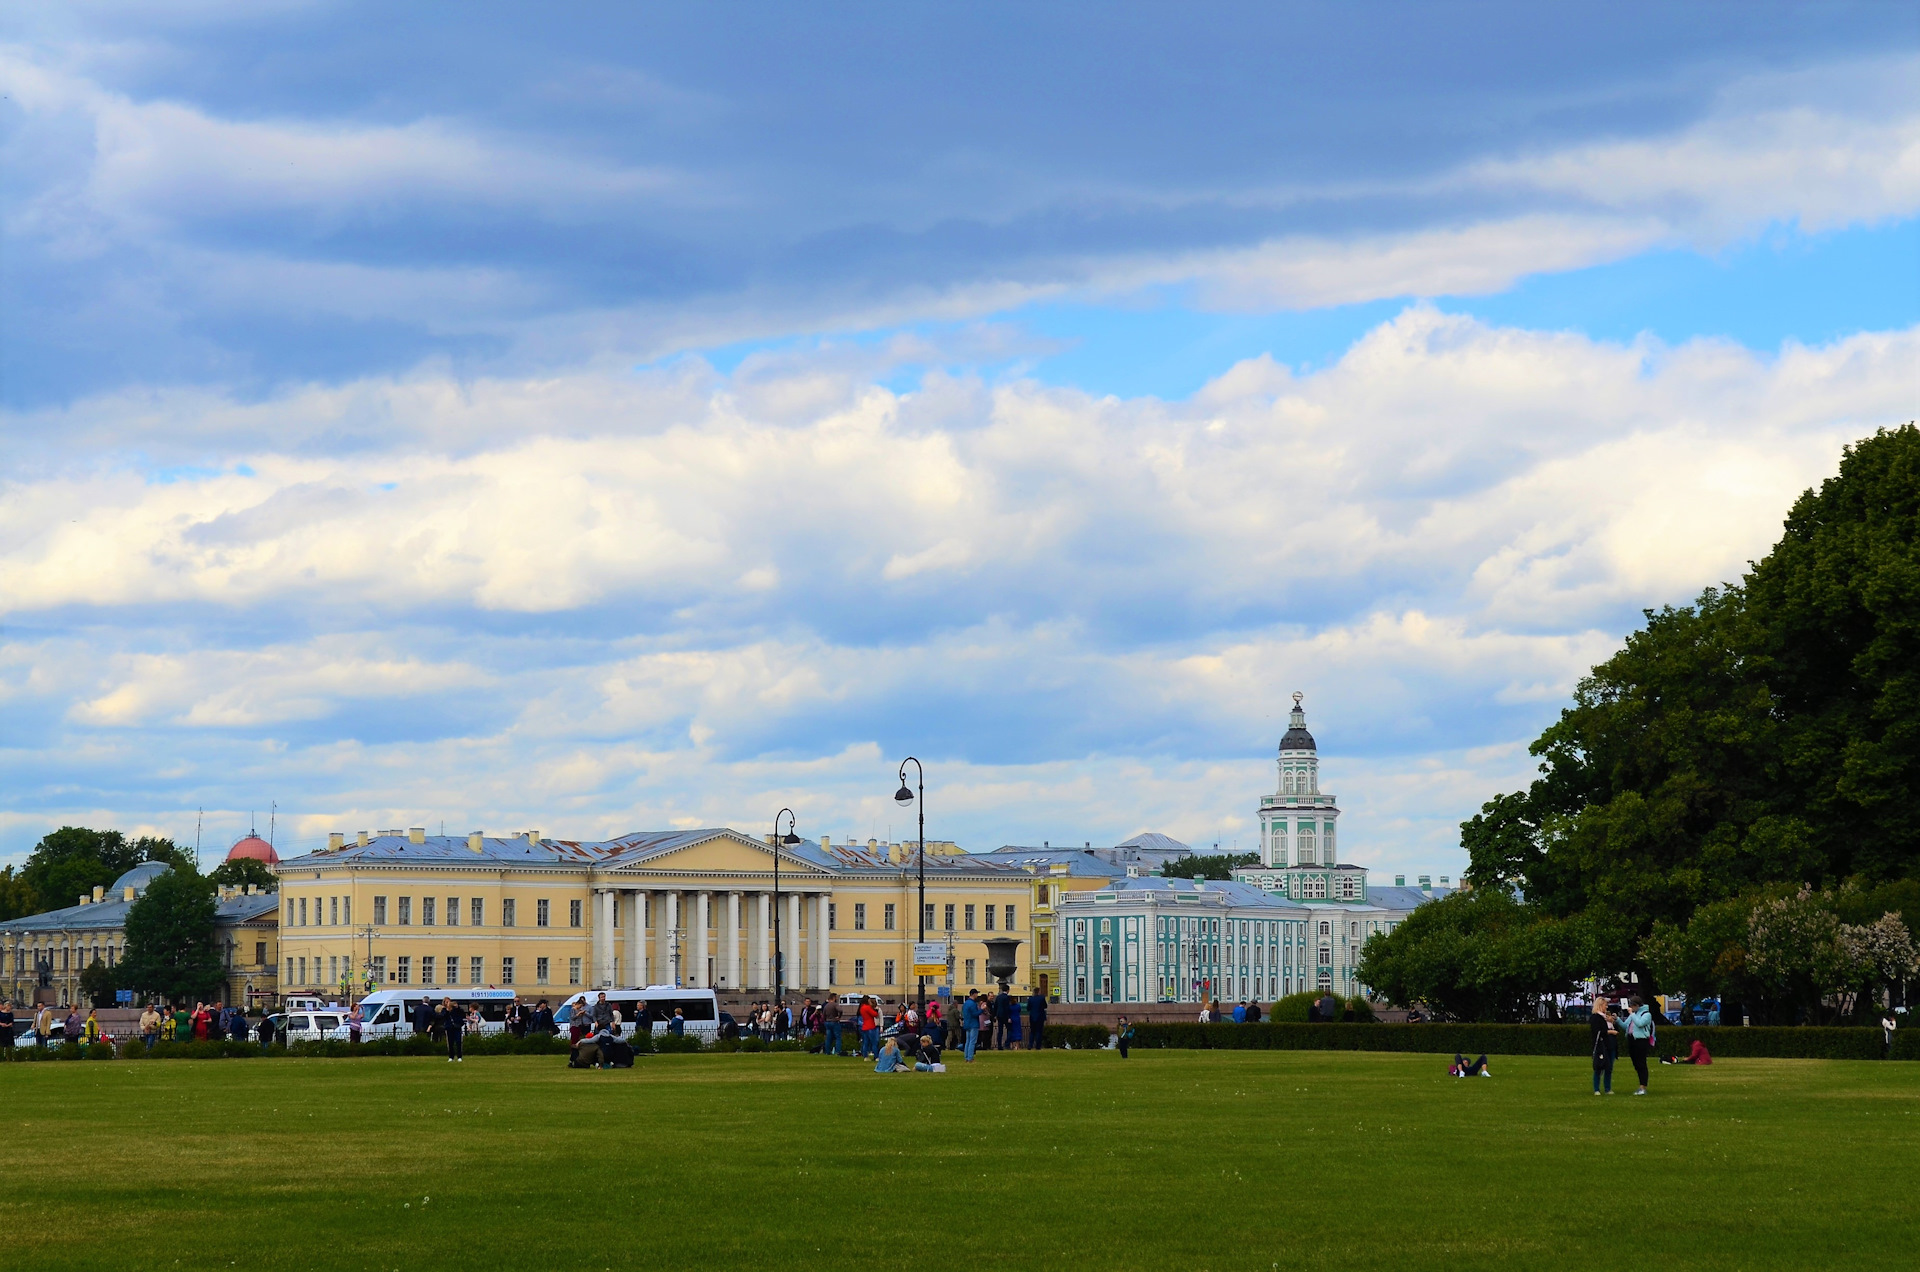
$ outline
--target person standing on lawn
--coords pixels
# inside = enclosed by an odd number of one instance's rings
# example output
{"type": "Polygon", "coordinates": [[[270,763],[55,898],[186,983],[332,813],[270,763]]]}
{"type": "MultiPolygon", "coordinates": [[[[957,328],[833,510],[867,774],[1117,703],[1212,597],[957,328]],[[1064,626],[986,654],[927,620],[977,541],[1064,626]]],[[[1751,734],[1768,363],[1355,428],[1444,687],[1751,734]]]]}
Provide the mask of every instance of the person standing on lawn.
{"type": "Polygon", "coordinates": [[[83,1028],[83,1019],[76,1004],[71,1009],[64,1022],[63,1039],[66,1043],[74,1043],[80,1041],[83,1028]]]}
{"type": "Polygon", "coordinates": [[[34,1030],[36,1045],[42,1048],[46,1046],[50,1037],[53,1021],[53,1013],[50,1006],[43,1005],[35,1016],[34,1030]]]}
{"type": "Polygon", "coordinates": [[[1608,1000],[1596,994],[1589,1018],[1592,1043],[1593,1091],[1594,1095],[1611,1094],[1611,1081],[1614,1063],[1617,1056],[1619,1031],[1608,1000]]]}
{"type": "Polygon", "coordinates": [[[463,1036],[467,1022],[464,1010],[454,1004],[450,997],[444,997],[438,1014],[438,1023],[444,1031],[447,1044],[449,1062],[463,1062],[463,1036]]]}
{"type": "Polygon", "coordinates": [[[837,997],[828,996],[822,1009],[822,1025],[823,1041],[822,1054],[828,1056],[841,1056],[841,1032],[843,1012],[837,997]]]}
{"type": "Polygon", "coordinates": [[[1044,1041],[1044,1032],[1048,1005],[1045,997],[1037,987],[1027,1001],[1028,1032],[1027,1049],[1032,1050],[1042,1049],[1044,1041]]]}
{"type": "Polygon", "coordinates": [[[978,1043],[982,1014],[980,1001],[977,990],[969,990],[968,995],[962,1006],[962,1022],[965,1038],[964,1058],[967,1063],[973,1063],[978,1043]]]}
{"type": "Polygon", "coordinates": [[[1639,1085],[1634,1095],[1646,1095],[1649,1073],[1647,1061],[1652,1047],[1654,1028],[1651,1010],[1638,996],[1630,1000],[1630,1012],[1624,1024],[1628,1042],[1629,1055],[1637,1075],[1639,1085]]]}
{"type": "Polygon", "coordinates": [[[14,1045],[16,1018],[10,1001],[0,1001],[0,1048],[6,1052],[7,1058],[11,1058],[14,1045]]]}
{"type": "Polygon", "coordinates": [[[863,1058],[876,1057],[878,1052],[879,1013],[870,996],[863,996],[858,1010],[860,1026],[859,1056],[863,1058]]]}
{"type": "Polygon", "coordinates": [[[1126,1015],[1120,1015],[1116,1032],[1116,1045],[1123,1060],[1128,1057],[1131,1043],[1136,1031],[1126,1015]]]}
{"type": "Polygon", "coordinates": [[[1263,1017],[1263,1013],[1258,1001],[1249,1001],[1245,1018],[1247,1023],[1259,1023],[1263,1017]]]}

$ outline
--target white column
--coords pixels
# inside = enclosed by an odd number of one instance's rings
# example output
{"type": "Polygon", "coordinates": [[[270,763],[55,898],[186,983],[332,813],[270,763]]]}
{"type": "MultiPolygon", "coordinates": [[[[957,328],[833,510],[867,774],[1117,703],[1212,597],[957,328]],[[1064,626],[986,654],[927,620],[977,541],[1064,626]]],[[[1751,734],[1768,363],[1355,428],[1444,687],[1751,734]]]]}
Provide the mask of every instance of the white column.
{"type": "Polygon", "coordinates": [[[611,985],[616,977],[613,936],[614,894],[611,889],[598,889],[593,893],[594,905],[594,984],[598,986],[611,985]]]}
{"type": "Polygon", "coordinates": [[[758,892],[753,895],[752,918],[752,930],[750,934],[750,965],[749,979],[750,989],[763,990],[770,986],[769,965],[769,936],[771,900],[769,892],[758,892]]]}
{"type": "Polygon", "coordinates": [[[740,950],[741,929],[740,892],[729,892],[727,896],[727,906],[724,966],[727,987],[736,992],[744,987],[741,976],[742,964],[740,950]]]}
{"type": "Polygon", "coordinates": [[[621,983],[628,986],[645,985],[646,939],[645,924],[638,893],[631,889],[622,889],[619,894],[618,903],[622,910],[623,952],[624,956],[621,983]]]}
{"type": "Polygon", "coordinates": [[[707,967],[709,938],[708,908],[711,896],[709,892],[702,891],[695,894],[693,917],[689,984],[700,987],[709,987],[707,967]]]}
{"type": "Polygon", "coordinates": [[[825,891],[815,894],[815,919],[811,933],[814,959],[814,984],[823,991],[830,991],[829,974],[830,942],[831,938],[828,926],[828,911],[831,894],[825,891]]]}
{"type": "Polygon", "coordinates": [[[786,912],[784,919],[782,940],[786,973],[786,987],[789,992],[796,988],[804,988],[805,979],[799,918],[800,910],[800,897],[798,893],[785,893],[784,898],[786,912]]]}
{"type": "Polygon", "coordinates": [[[653,912],[653,920],[655,933],[656,965],[653,971],[653,982],[663,984],[670,983],[673,976],[670,893],[656,889],[650,894],[653,912]]]}

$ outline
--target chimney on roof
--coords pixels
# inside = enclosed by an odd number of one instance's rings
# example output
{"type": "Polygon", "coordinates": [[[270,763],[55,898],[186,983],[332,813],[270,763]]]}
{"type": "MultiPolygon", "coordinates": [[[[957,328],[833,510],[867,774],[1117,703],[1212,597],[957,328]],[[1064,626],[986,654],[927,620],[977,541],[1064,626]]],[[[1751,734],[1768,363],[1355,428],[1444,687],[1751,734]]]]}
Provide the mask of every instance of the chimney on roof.
{"type": "Polygon", "coordinates": [[[530,830],[526,832],[527,843],[531,846],[539,846],[541,842],[541,833],[537,830],[530,830]]]}
{"type": "Polygon", "coordinates": [[[877,854],[878,848],[878,841],[874,838],[870,837],[866,844],[866,848],[869,854],[877,854]]]}
{"type": "Polygon", "coordinates": [[[1439,885],[1444,888],[1450,886],[1450,877],[1446,875],[1441,875],[1439,879],[1439,885]]]}
{"type": "Polygon", "coordinates": [[[244,885],[243,895],[250,896],[254,894],[254,885],[250,884],[244,885]]]}
{"type": "Polygon", "coordinates": [[[344,844],[344,832],[330,832],[328,838],[328,851],[337,851],[343,848],[344,844]]]}
{"type": "Polygon", "coordinates": [[[423,844],[425,839],[426,832],[424,827],[410,827],[407,833],[409,842],[416,844],[423,844]]]}
{"type": "Polygon", "coordinates": [[[131,903],[136,899],[136,890],[133,886],[128,886],[123,889],[123,901],[131,903]]]}
{"type": "Polygon", "coordinates": [[[819,839],[820,846],[823,851],[831,848],[831,840],[829,835],[822,834],[819,839]]]}
{"type": "Polygon", "coordinates": [[[475,830],[470,832],[467,838],[467,846],[470,851],[476,854],[481,854],[484,849],[484,835],[482,831],[475,830]]]}
{"type": "Polygon", "coordinates": [[[83,893],[78,895],[77,904],[83,906],[89,904],[89,894],[83,893]]]}
{"type": "Polygon", "coordinates": [[[357,832],[357,841],[358,845],[363,846],[367,845],[369,841],[370,835],[368,830],[362,829],[357,832]]]}
{"type": "Polygon", "coordinates": [[[98,885],[93,888],[92,899],[96,904],[104,900],[104,885],[98,885]]]}
{"type": "Polygon", "coordinates": [[[1400,887],[1405,887],[1405,878],[1404,874],[1395,874],[1395,886],[1400,887]]]}

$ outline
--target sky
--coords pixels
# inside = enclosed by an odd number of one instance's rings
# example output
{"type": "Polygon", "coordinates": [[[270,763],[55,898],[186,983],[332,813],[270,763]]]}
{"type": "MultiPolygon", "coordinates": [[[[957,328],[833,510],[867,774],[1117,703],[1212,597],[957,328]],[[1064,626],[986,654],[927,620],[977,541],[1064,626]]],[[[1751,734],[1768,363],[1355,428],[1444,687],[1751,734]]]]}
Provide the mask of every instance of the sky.
{"type": "Polygon", "coordinates": [[[311,850],[331,831],[411,826],[576,838],[721,824],[759,833],[790,806],[807,838],[905,838],[914,814],[891,799],[904,756],[925,763],[928,835],[981,851],[1004,843],[1105,844],[1151,829],[1206,847],[1251,848],[1292,692],[1302,692],[1350,859],[1386,871],[1459,871],[1458,822],[1534,773],[1527,746],[1650,607],[1685,603],[1768,550],[1794,497],[1834,473],[1846,443],[1920,415],[1920,14],[1912,5],[1405,5],[391,6],[196,2],[13,7],[0,24],[0,864],[64,823],[168,834],[212,852],[270,819],[282,855],[311,850]]]}

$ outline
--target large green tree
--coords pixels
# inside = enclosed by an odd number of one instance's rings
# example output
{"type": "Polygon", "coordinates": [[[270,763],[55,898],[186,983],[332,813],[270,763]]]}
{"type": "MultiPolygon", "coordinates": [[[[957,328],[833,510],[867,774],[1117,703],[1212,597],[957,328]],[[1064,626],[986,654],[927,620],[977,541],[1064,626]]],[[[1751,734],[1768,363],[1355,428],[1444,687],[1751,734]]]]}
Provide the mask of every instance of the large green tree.
{"type": "Polygon", "coordinates": [[[1502,887],[1488,886],[1456,893],[1421,906],[1391,932],[1374,935],[1365,944],[1355,973],[1374,992],[1400,1003],[1423,1002],[1458,1020],[1498,1020],[1528,1017],[1541,995],[1570,992],[1576,980],[1593,968],[1606,939],[1618,940],[1617,934],[1599,934],[1586,918],[1559,919],[1523,904],[1502,887]]]}
{"type": "Polygon", "coordinates": [[[178,1002],[211,996],[223,982],[222,965],[215,939],[216,891],[212,881],[192,871],[190,866],[178,866],[154,879],[129,911],[126,922],[126,954],[118,972],[124,985],[178,1002]]]}
{"type": "Polygon", "coordinates": [[[277,886],[276,877],[265,863],[256,859],[245,857],[227,860],[209,874],[209,879],[217,885],[230,886],[256,885],[271,890],[277,886]]]}
{"type": "Polygon", "coordinates": [[[1706,591],[1695,605],[1646,612],[1646,625],[1578,685],[1573,702],[1533,745],[1542,773],[1529,790],[1496,797],[1461,828],[1474,884],[1513,884],[1546,915],[1603,917],[1593,928],[1608,939],[1598,971],[1640,965],[1640,942],[1657,923],[1682,924],[1698,908],[1777,882],[1830,886],[1853,876],[1871,884],[1920,872],[1920,432],[1908,424],[1848,447],[1837,475],[1795,502],[1780,542],[1738,585],[1706,591]]]}
{"type": "Polygon", "coordinates": [[[80,895],[89,894],[95,886],[105,886],[136,865],[148,861],[162,861],[192,869],[191,857],[169,838],[145,836],[130,840],[117,830],[99,831],[83,827],[65,826],[43,837],[31,852],[18,878],[32,893],[30,913],[73,905],[80,895]]]}

